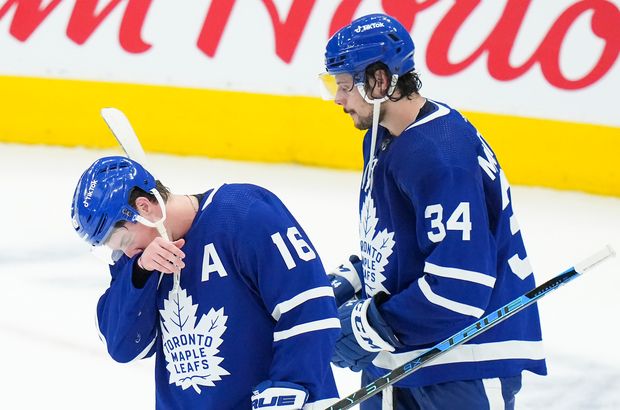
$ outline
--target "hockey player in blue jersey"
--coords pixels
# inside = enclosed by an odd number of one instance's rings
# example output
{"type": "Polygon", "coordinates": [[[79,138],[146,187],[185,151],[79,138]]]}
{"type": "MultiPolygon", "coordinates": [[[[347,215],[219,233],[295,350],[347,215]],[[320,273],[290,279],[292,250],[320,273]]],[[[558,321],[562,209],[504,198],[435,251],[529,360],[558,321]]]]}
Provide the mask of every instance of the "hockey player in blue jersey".
{"type": "MultiPolygon", "coordinates": [[[[414,69],[414,44],[407,30],[395,19],[382,14],[372,14],[357,19],[334,34],[326,45],[326,73],[321,76],[325,91],[349,114],[357,128],[367,130],[363,144],[364,166],[359,201],[361,261],[353,260],[332,276],[339,305],[358,291],[358,297],[339,307],[342,331],[333,360],[336,365],[363,371],[362,380],[365,385],[536,286],[513,209],[509,185],[493,151],[475,127],[457,111],[445,104],[425,98],[419,94],[421,83],[414,69]]],[[[361,409],[514,409],[515,394],[521,389],[521,374],[525,369],[543,376],[546,372],[538,310],[533,306],[459,347],[362,404],[361,409]]]]}
{"type": "Polygon", "coordinates": [[[198,195],[173,195],[138,163],[124,157],[113,156],[98,160],[81,175],[74,194],[71,215],[75,231],[98,251],[115,263],[110,267],[111,283],[97,305],[97,327],[109,353],[116,361],[127,362],[155,355],[156,409],[279,409],[323,409],[335,401],[338,395],[329,363],[340,327],[335,301],[320,260],[307,236],[288,210],[274,194],[257,186],[241,184],[225,185],[198,195]],[[175,273],[181,275],[178,283],[172,278],[175,273]]]}

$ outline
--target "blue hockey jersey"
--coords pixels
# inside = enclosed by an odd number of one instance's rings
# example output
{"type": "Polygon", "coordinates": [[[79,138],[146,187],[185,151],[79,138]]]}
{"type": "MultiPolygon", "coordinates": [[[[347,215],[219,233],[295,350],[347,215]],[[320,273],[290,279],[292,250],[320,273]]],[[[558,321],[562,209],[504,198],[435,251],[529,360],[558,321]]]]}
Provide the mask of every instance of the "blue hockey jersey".
{"type": "MultiPolygon", "coordinates": [[[[403,364],[487,314],[535,287],[535,282],[511,203],[510,187],[494,153],[477,130],[458,112],[443,104],[428,100],[415,121],[395,138],[383,126],[378,129],[375,155],[369,155],[371,132],[367,132],[364,142],[365,170],[360,192],[360,239],[364,276],[364,294],[370,297],[382,292],[389,296],[378,309],[405,347],[392,353],[381,352],[367,371],[375,378],[403,364]]],[[[414,387],[458,380],[517,376],[524,370],[546,375],[538,310],[534,305],[441,357],[396,385],[414,387]]]]}
{"type": "Polygon", "coordinates": [[[99,301],[97,309],[98,327],[110,355],[119,362],[127,362],[155,355],[157,409],[251,409],[252,388],[264,380],[292,382],[305,387],[309,394],[306,409],[324,408],[338,397],[330,365],[334,344],[340,328],[334,297],[321,262],[306,234],[278,198],[267,190],[252,185],[230,184],[207,192],[190,229],[185,236],[185,268],[181,271],[180,290],[174,293],[172,275],[151,274],[142,288],[136,288],[132,280],[133,260],[125,256],[110,269],[112,278],[110,286],[99,301]]]}

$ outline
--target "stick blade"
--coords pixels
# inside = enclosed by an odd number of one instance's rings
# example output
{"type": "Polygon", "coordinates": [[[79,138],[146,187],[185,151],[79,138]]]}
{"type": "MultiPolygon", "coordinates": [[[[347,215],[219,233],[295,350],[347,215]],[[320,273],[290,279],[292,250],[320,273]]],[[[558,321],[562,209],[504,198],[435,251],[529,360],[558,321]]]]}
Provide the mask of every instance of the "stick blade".
{"type": "Polygon", "coordinates": [[[580,273],[583,273],[609,258],[616,256],[615,250],[608,244],[606,247],[590,257],[574,266],[575,270],[580,273]]]}
{"type": "Polygon", "coordinates": [[[119,109],[111,107],[101,108],[101,115],[111,131],[129,158],[136,161],[146,168],[147,166],[146,155],[132,126],[125,114],[119,109]]]}

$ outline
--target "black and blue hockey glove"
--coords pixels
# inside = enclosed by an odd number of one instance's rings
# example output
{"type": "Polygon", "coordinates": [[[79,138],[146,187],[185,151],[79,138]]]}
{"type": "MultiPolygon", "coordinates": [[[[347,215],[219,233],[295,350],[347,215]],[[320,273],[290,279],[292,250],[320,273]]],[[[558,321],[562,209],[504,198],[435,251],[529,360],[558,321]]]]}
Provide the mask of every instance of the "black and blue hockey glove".
{"type": "Polygon", "coordinates": [[[403,346],[380,314],[375,299],[363,299],[355,301],[351,301],[340,307],[338,311],[341,324],[341,333],[336,343],[335,350],[332,361],[337,367],[348,367],[354,371],[361,371],[370,364],[380,351],[393,351],[397,348],[403,346]]]}
{"type": "Polygon", "coordinates": [[[351,299],[360,294],[362,287],[363,273],[362,266],[362,262],[357,255],[350,256],[348,261],[342,264],[335,270],[329,273],[328,276],[335,295],[337,307],[339,307],[351,299]]]}

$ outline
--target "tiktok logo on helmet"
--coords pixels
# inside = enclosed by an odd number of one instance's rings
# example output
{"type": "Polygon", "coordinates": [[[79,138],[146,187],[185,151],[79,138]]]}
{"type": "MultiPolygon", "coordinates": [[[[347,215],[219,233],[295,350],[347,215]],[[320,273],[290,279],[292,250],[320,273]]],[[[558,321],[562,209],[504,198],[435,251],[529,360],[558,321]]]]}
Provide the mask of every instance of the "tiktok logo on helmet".
{"type": "Polygon", "coordinates": [[[97,185],[97,180],[93,180],[90,184],[90,185],[84,197],[83,204],[85,208],[89,208],[89,200],[92,199],[93,194],[95,189],[97,185]]]}
{"type": "Polygon", "coordinates": [[[376,22],[372,23],[363,25],[359,25],[353,30],[357,33],[362,33],[368,30],[376,28],[380,28],[385,27],[384,23],[382,22],[376,22]]]}
{"type": "Polygon", "coordinates": [[[382,62],[387,66],[391,75],[402,76],[415,69],[414,58],[415,47],[408,30],[394,18],[384,14],[370,14],[361,17],[340,29],[331,37],[326,46],[325,57],[325,64],[326,72],[331,75],[346,73],[353,75],[355,83],[363,83],[365,79],[365,70],[371,63],[382,62]]]}

